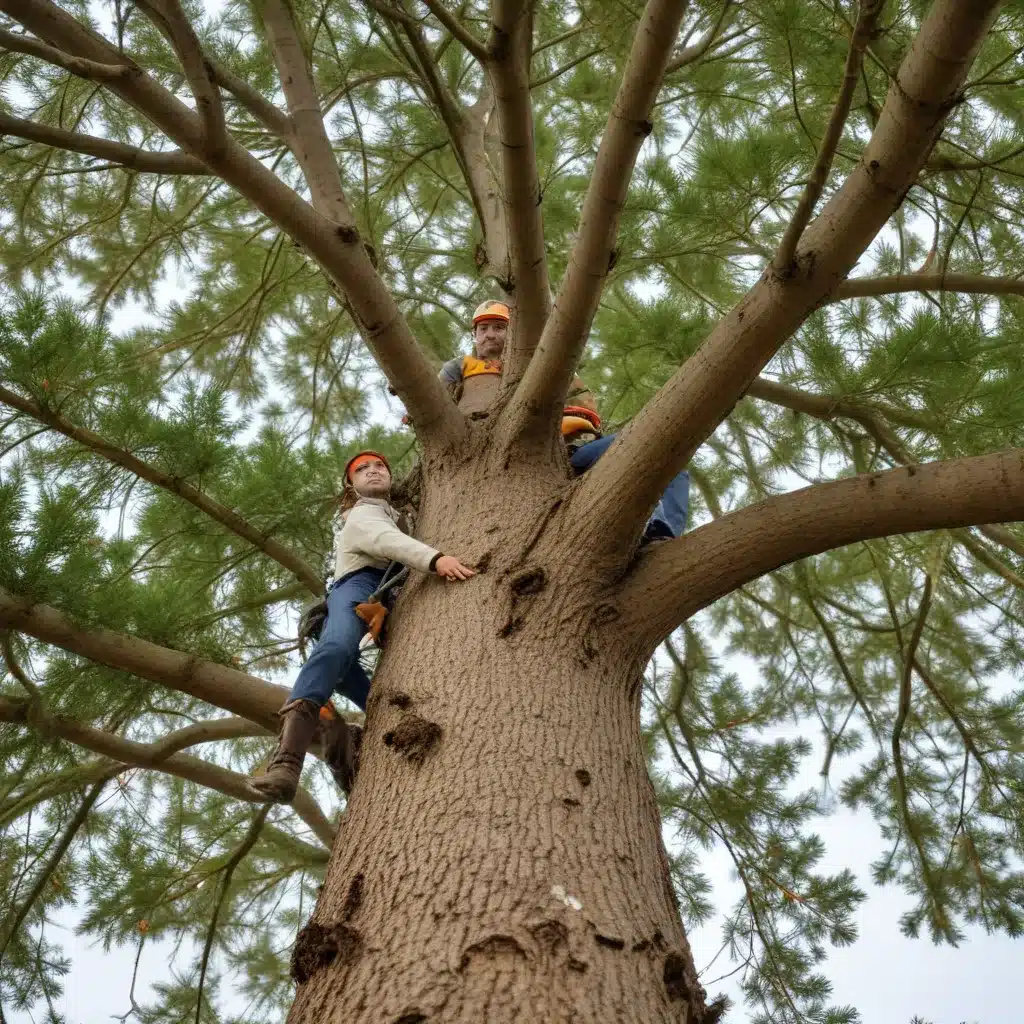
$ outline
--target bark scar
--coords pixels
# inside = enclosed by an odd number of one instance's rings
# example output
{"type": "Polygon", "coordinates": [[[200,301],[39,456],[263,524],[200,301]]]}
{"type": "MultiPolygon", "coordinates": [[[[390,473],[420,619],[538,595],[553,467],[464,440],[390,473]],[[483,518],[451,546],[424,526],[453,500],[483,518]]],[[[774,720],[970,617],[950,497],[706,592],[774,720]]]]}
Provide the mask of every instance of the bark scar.
{"type": "Polygon", "coordinates": [[[290,974],[297,984],[304,984],[318,971],[338,961],[342,965],[352,964],[360,955],[362,942],[360,932],[344,924],[326,926],[311,922],[302,929],[297,937],[291,960],[290,974]]]}
{"type": "Polygon", "coordinates": [[[383,738],[384,744],[403,756],[412,764],[421,764],[428,754],[439,743],[443,730],[437,723],[428,721],[415,714],[410,714],[405,716],[396,728],[386,733],[383,738]]]}

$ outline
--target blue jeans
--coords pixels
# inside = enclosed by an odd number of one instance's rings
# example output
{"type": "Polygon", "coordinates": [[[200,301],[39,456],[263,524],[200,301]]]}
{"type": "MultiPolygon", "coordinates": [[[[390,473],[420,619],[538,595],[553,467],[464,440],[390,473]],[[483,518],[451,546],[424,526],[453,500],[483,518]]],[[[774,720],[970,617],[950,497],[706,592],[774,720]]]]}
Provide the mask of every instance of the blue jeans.
{"type": "MultiPolygon", "coordinates": [[[[645,532],[646,537],[678,537],[686,530],[690,479],[687,471],[683,470],[672,479],[650,517],[645,532]]],[[[613,434],[604,436],[579,447],[570,455],[570,462],[574,470],[580,475],[601,457],[617,436],[613,434]]]]}
{"type": "Polygon", "coordinates": [[[370,681],[359,662],[359,644],[368,626],[355,612],[355,606],[365,601],[374,592],[384,575],[383,570],[367,567],[344,577],[333,585],[327,597],[328,615],[321,634],[312,654],[302,667],[290,693],[289,700],[304,699],[321,706],[327,703],[333,692],[338,692],[352,701],[365,711],[370,681]]]}

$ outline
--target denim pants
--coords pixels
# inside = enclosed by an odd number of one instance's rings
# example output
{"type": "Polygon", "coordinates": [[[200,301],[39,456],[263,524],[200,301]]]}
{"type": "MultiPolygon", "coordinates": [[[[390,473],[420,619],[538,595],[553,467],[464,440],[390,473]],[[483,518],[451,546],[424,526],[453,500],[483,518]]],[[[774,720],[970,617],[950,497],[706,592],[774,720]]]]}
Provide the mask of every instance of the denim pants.
{"type": "Polygon", "coordinates": [[[304,699],[321,706],[327,703],[334,691],[353,701],[365,712],[370,682],[359,662],[359,644],[368,626],[355,612],[355,606],[365,601],[376,589],[384,574],[383,570],[367,567],[342,578],[333,585],[327,597],[328,613],[320,638],[309,658],[302,667],[290,693],[289,700],[304,699]]]}
{"type": "MultiPolygon", "coordinates": [[[[690,479],[687,471],[683,470],[672,479],[655,508],[647,524],[645,535],[653,537],[678,537],[686,530],[690,479]]],[[[585,472],[607,449],[618,435],[613,434],[604,436],[579,447],[570,455],[570,464],[579,475],[585,472]]]]}

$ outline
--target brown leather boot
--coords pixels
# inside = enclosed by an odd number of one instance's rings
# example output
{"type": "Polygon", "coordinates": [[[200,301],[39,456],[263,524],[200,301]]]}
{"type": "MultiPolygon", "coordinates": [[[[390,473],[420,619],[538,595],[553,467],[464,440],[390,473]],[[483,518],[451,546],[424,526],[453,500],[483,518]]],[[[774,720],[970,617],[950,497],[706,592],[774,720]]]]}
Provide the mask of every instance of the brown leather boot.
{"type": "Polygon", "coordinates": [[[361,729],[350,725],[336,713],[326,718],[321,718],[320,726],[321,730],[320,735],[323,748],[323,757],[337,784],[347,796],[350,792],[356,776],[358,744],[361,737],[361,729]]]}
{"type": "Polygon", "coordinates": [[[281,720],[278,745],[267,766],[265,774],[249,779],[249,789],[263,799],[278,803],[290,803],[296,794],[305,755],[311,743],[319,722],[319,707],[306,699],[296,699],[286,704],[278,713],[281,720]]]}

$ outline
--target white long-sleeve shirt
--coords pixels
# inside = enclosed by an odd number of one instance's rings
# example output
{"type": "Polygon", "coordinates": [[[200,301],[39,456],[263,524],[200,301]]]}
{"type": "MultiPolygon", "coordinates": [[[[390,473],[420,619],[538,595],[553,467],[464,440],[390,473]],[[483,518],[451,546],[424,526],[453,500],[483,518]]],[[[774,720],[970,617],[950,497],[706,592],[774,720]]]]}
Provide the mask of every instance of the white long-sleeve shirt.
{"type": "Polygon", "coordinates": [[[434,561],[441,553],[402,532],[398,525],[399,514],[386,500],[362,497],[346,514],[342,527],[335,534],[335,579],[369,566],[385,570],[390,561],[395,561],[424,572],[430,572],[434,561]]]}

